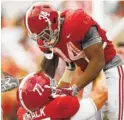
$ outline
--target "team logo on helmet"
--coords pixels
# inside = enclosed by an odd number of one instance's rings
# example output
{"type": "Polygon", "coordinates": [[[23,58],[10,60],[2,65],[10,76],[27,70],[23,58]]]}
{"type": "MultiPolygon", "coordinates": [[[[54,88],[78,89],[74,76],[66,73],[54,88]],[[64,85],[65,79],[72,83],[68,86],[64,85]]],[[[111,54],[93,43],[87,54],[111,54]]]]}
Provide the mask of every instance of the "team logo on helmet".
{"type": "Polygon", "coordinates": [[[42,18],[47,22],[49,22],[49,18],[47,18],[51,15],[47,12],[41,11],[41,14],[40,12],[39,17],[40,21],[42,18]]]}

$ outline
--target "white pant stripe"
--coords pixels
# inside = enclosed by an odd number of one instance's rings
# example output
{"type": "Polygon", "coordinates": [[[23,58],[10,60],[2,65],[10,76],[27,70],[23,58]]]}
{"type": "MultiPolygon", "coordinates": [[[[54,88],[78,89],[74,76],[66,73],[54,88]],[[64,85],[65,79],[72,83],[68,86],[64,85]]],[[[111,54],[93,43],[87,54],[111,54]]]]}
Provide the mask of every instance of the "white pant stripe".
{"type": "Polygon", "coordinates": [[[121,65],[122,77],[122,118],[121,116],[122,120],[123,120],[124,114],[124,72],[122,67],[121,65]]]}
{"type": "Polygon", "coordinates": [[[124,88],[123,85],[124,87],[123,83],[124,85],[123,80],[123,76],[124,78],[123,73],[122,66],[120,66],[118,67],[119,77],[119,115],[118,120],[123,120],[123,112],[124,104],[123,105],[124,98],[124,94],[123,96],[124,92],[124,88]]]}

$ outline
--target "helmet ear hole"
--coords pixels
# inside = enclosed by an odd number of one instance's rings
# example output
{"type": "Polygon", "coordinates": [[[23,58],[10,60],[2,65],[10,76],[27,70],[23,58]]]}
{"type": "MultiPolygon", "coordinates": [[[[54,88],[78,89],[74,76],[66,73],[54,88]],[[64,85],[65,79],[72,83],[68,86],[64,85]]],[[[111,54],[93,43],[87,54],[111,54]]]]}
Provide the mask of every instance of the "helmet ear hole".
{"type": "Polygon", "coordinates": [[[49,5],[44,5],[44,8],[50,8],[49,5]]]}
{"type": "Polygon", "coordinates": [[[57,23],[56,22],[56,18],[53,19],[53,24],[57,23]]]}

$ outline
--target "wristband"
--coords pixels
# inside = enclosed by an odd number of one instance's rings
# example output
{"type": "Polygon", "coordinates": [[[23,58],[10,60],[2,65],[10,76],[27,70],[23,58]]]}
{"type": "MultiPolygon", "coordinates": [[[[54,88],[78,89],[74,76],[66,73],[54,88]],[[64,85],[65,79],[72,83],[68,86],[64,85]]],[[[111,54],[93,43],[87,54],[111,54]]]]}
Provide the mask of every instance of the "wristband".
{"type": "Polygon", "coordinates": [[[72,88],[72,95],[74,96],[78,94],[79,90],[76,86],[77,85],[73,85],[72,88]]]}
{"type": "Polygon", "coordinates": [[[71,70],[69,71],[74,71],[75,69],[76,68],[74,63],[72,62],[68,63],[67,61],[66,64],[66,69],[71,70]]]}

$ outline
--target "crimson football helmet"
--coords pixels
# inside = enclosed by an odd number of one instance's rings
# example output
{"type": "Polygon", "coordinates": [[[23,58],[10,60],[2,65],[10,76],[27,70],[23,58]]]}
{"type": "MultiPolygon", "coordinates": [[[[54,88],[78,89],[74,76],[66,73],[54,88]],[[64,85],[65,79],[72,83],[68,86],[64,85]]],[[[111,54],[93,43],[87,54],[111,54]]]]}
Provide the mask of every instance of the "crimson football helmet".
{"type": "Polygon", "coordinates": [[[30,111],[34,111],[42,107],[50,101],[52,93],[51,84],[53,84],[52,79],[48,76],[46,74],[39,72],[35,72],[37,73],[32,73],[27,75],[22,81],[20,84],[17,94],[17,99],[21,105],[21,106],[25,107],[23,108],[25,109],[30,112],[30,111]]]}
{"type": "Polygon", "coordinates": [[[56,42],[57,42],[59,38],[60,26],[59,18],[60,18],[59,12],[50,5],[49,3],[45,2],[37,2],[35,3],[27,10],[25,18],[25,24],[30,36],[35,40],[38,42],[39,46],[46,47],[48,48],[54,46],[56,42]],[[41,42],[38,41],[41,41],[42,40],[44,44],[42,44],[40,45],[41,42]]]}

